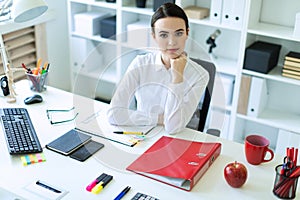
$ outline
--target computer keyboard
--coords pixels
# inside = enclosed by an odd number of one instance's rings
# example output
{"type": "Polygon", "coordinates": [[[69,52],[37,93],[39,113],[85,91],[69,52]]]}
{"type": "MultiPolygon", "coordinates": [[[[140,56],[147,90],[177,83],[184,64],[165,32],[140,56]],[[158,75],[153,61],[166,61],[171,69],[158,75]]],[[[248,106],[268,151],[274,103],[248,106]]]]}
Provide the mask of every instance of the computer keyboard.
{"type": "Polygon", "coordinates": [[[141,193],[139,192],[135,194],[135,196],[130,200],[160,200],[156,198],[147,194],[141,193]]]}
{"type": "Polygon", "coordinates": [[[27,109],[23,108],[0,108],[0,113],[2,125],[5,136],[9,153],[12,154],[18,154],[35,153],[42,152],[42,148],[39,141],[33,126],[32,122],[28,113],[27,109]]]}

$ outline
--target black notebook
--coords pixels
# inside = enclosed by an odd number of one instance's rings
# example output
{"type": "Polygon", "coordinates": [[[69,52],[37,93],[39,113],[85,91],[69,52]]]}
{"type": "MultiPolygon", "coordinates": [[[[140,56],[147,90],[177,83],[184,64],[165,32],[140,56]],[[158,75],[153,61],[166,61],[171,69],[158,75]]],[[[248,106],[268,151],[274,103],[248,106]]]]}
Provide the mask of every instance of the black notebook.
{"type": "Polygon", "coordinates": [[[64,155],[68,155],[70,154],[79,148],[90,140],[91,140],[91,136],[85,134],[77,130],[73,129],[46,145],[46,148],[55,151],[64,155]]]}

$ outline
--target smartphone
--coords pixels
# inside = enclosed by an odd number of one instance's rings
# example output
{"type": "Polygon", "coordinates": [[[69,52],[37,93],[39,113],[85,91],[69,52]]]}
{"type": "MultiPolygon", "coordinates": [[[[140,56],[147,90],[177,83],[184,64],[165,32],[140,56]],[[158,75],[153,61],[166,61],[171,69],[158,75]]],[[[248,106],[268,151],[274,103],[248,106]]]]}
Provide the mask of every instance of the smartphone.
{"type": "Polygon", "coordinates": [[[70,154],[70,157],[77,160],[82,162],[86,160],[99,150],[104,147],[104,144],[91,140],[85,144],[78,149],[74,152],[70,154]]]}

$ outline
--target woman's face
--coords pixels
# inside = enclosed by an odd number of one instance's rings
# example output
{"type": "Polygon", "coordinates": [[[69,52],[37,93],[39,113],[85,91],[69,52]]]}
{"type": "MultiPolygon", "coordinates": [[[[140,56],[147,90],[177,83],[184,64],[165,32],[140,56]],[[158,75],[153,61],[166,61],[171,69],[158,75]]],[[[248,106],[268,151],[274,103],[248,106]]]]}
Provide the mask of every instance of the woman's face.
{"type": "Polygon", "coordinates": [[[165,17],[167,18],[162,18],[157,20],[154,25],[155,30],[154,31],[153,35],[154,39],[158,45],[159,49],[162,51],[163,55],[168,57],[170,59],[176,58],[180,56],[184,51],[186,41],[188,37],[188,31],[186,28],[185,22],[183,19],[175,17],[165,17]]]}

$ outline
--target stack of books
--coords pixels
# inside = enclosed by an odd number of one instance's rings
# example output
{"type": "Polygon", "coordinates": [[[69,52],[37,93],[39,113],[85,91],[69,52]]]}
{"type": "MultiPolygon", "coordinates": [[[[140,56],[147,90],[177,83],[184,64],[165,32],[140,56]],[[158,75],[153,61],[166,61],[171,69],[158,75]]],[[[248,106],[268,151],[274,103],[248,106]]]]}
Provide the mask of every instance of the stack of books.
{"type": "Polygon", "coordinates": [[[285,57],[284,65],[282,71],[282,75],[288,77],[300,80],[300,53],[296,52],[290,51],[285,57]]]}

